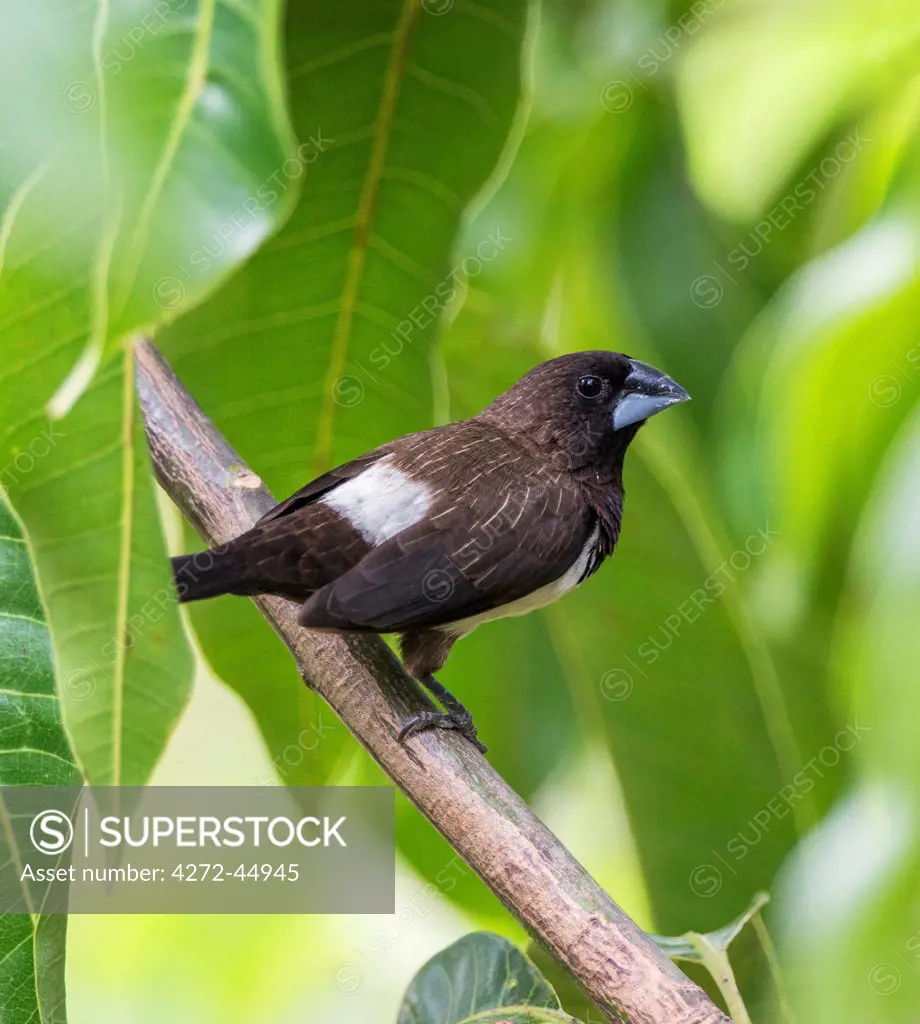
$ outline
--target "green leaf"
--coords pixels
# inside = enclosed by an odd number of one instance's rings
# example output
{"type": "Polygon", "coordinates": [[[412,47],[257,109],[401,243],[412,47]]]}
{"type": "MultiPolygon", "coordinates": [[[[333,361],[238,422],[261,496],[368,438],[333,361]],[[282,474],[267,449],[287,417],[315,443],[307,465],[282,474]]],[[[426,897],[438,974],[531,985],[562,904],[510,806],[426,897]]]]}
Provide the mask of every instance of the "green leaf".
{"type": "Polygon", "coordinates": [[[56,649],[67,722],[78,759],[92,783],[143,783],[151,771],[188,697],[193,664],[174,601],[134,393],[132,360],[123,340],[141,328],[173,316],[207,292],[283,218],[297,185],[270,203],[257,190],[294,155],[284,114],[276,56],[279,4],[274,0],[132,0],[120,4],[15,1],[16,34],[0,42],[0,122],[5,142],[0,159],[0,342],[4,357],[0,380],[2,485],[28,530],[56,649]]]}
{"type": "Polygon", "coordinates": [[[12,463],[11,496],[28,529],[56,651],[66,721],[76,754],[86,776],[93,784],[143,784],[154,766],[190,693],[193,662],[183,633],[163,543],[143,429],[139,421],[130,359],[111,360],[62,425],[38,428],[12,463]]]}
{"type": "Polygon", "coordinates": [[[465,937],[431,959],[416,976],[405,995],[397,1024],[465,1024],[508,1021],[512,1024],[540,1024],[573,1019],[559,1012],[561,1007],[555,994],[534,964],[508,940],[488,933],[476,933],[465,937]]]}
{"type": "MultiPolygon", "coordinates": [[[[17,21],[17,39],[9,38],[0,63],[0,120],[9,143],[0,159],[0,196],[16,233],[9,238],[31,256],[25,273],[17,273],[8,308],[27,320],[37,299],[42,310],[57,311],[63,362],[71,369],[81,355],[82,371],[58,401],[65,410],[86,384],[107,345],[196,301],[261,241],[284,214],[292,194],[250,202],[260,186],[294,156],[285,120],[277,63],[278,0],[133,0],[116,4],[14,0],[9,15],[17,21]],[[49,31],[63,44],[47,47],[49,31]]],[[[50,374],[44,385],[53,394],[61,381],[50,374]]]]}
{"type": "Polygon", "coordinates": [[[5,1024],[66,1024],[65,961],[67,916],[59,915],[32,918],[26,915],[7,914],[0,916],[0,1020],[5,1024]]]}
{"type": "Polygon", "coordinates": [[[707,946],[720,952],[727,953],[735,941],[746,927],[763,909],[769,903],[770,897],[765,893],[760,893],[754,899],[748,909],[727,925],[706,935],[700,935],[694,932],[688,933],[684,936],[676,938],[652,936],[657,945],[672,959],[696,962],[704,962],[704,950],[701,949],[699,940],[704,938],[707,946]]]}
{"type": "MultiPolygon", "coordinates": [[[[529,8],[525,0],[505,0],[487,5],[457,2],[445,18],[429,12],[419,0],[364,0],[343,5],[333,0],[314,0],[289,5],[286,33],[288,95],[300,147],[309,153],[300,201],[286,225],[214,298],[157,336],[180,377],[248,463],[281,499],[331,464],[345,461],[397,436],[433,425],[434,408],[430,363],[438,315],[460,286],[462,258],[476,252],[451,253],[463,212],[494,171],[515,118],[521,95],[521,52],[529,8]]],[[[275,759],[315,727],[322,708],[305,688],[259,614],[237,599],[203,604],[190,610],[195,629],[214,668],[252,706],[275,759]],[[259,678],[253,683],[254,652],[258,652],[259,678]]],[[[358,750],[344,730],[334,730],[283,776],[290,781],[321,782],[358,750]]],[[[501,227],[491,223],[482,241],[501,227]]],[[[489,244],[490,257],[504,243],[489,244]]]]}
{"type": "MultiPolygon", "coordinates": [[[[920,19],[912,0],[896,0],[877,11],[855,0],[790,6],[778,0],[769,0],[730,11],[727,6],[707,19],[706,29],[687,42],[678,71],[678,97],[686,127],[690,167],[697,189],[710,206],[727,217],[741,220],[757,216],[832,123],[859,114],[878,96],[910,79],[915,73],[920,35],[920,19]],[[771,81],[770,91],[763,91],[763,81],[771,81]]],[[[804,173],[819,169],[820,156],[804,173]]]]}
{"type": "MultiPolygon", "coordinates": [[[[0,786],[21,785],[78,786],[83,782],[68,746],[61,719],[60,705],[56,691],[51,644],[31,566],[27,546],[18,523],[5,504],[0,500],[0,786]]],[[[5,1024],[24,1024],[36,1020],[43,1024],[65,1024],[64,971],[66,916],[1,915],[0,920],[0,1020],[5,1024]]],[[[0,798],[0,828],[4,828],[5,810],[0,798]]]]}
{"type": "Polygon", "coordinates": [[[736,980],[729,955],[732,946],[750,922],[754,920],[768,903],[770,898],[768,894],[762,893],[757,895],[747,910],[728,925],[708,934],[692,932],[678,938],[651,936],[659,948],[673,960],[699,963],[703,965],[717,984],[736,1024],[752,1024],[736,980]]]}
{"type": "Polygon", "coordinates": [[[858,751],[861,760],[883,777],[897,779],[911,791],[920,810],[920,754],[911,725],[918,700],[912,663],[918,651],[917,614],[920,609],[920,534],[916,514],[920,472],[920,412],[916,407],[891,447],[870,497],[854,543],[848,583],[848,597],[841,607],[837,623],[836,668],[845,694],[866,727],[858,751]]]}
{"type": "Polygon", "coordinates": [[[915,796],[899,777],[886,777],[869,761],[858,786],[848,794],[789,862],[779,890],[782,910],[779,947],[790,983],[794,1019],[812,1024],[830,1024],[843,1020],[882,1020],[887,1024],[915,1024],[918,1001],[917,961],[920,951],[917,913],[920,906],[920,817],[915,796]]]}
{"type": "Polygon", "coordinates": [[[852,751],[860,769],[850,791],[792,860],[782,879],[780,949],[790,977],[797,1019],[822,1024],[843,1020],[885,1019],[886,1024],[908,1024],[915,1020],[920,990],[916,964],[920,953],[920,760],[915,727],[920,708],[915,669],[920,652],[917,623],[920,612],[920,523],[916,514],[920,482],[920,420],[916,408],[883,459],[853,546],[844,596],[835,623],[834,666],[838,684],[835,694],[849,720],[859,724],[859,742],[852,751]]]}
{"type": "Polygon", "coordinates": [[[728,385],[720,473],[726,501],[735,522],[768,517],[781,536],[765,562],[765,578],[771,593],[781,596],[768,611],[773,627],[788,631],[814,600],[829,566],[835,584],[865,500],[878,471],[879,460],[920,395],[916,369],[920,364],[920,353],[911,324],[920,296],[920,212],[896,200],[882,215],[845,244],[807,265],[765,310],[740,344],[728,385]],[[871,278],[860,270],[867,260],[876,270],[871,278]],[[810,438],[803,450],[801,438],[810,438]]]}

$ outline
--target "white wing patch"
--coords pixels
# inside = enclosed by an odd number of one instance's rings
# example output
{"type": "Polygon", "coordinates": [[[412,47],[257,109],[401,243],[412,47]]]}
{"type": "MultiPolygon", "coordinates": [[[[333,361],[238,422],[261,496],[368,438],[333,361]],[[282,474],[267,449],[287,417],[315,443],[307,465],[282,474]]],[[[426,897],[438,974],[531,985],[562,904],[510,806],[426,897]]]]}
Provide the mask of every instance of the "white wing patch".
{"type": "Polygon", "coordinates": [[[506,617],[523,615],[535,609],[548,605],[579,585],[590,563],[599,539],[599,527],[595,528],[576,560],[563,576],[552,582],[515,601],[473,616],[447,624],[439,628],[465,635],[482,623],[506,617]]]}
{"type": "Polygon", "coordinates": [[[386,458],[374,464],[355,477],[338,486],[322,499],[322,503],[333,509],[356,529],[369,544],[376,547],[424,518],[429,510],[431,493],[428,486],[410,478],[390,464],[390,459],[386,458]]]}

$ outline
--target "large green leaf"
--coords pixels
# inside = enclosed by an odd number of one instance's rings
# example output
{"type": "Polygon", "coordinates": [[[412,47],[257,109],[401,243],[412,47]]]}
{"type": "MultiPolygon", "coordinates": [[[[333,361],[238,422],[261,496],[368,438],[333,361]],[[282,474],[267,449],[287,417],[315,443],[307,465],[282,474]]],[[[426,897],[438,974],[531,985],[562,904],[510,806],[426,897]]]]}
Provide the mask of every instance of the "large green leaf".
{"type": "Polygon", "coordinates": [[[771,611],[776,624],[786,630],[808,609],[825,573],[836,587],[853,531],[884,452],[920,394],[920,354],[913,325],[920,294],[920,212],[898,201],[855,237],[804,268],[759,318],[738,348],[722,425],[721,476],[726,503],[736,522],[769,517],[781,536],[767,559],[769,583],[782,598],[771,611]],[[866,275],[863,268],[871,264],[875,273],[866,275]]]}
{"type": "Polygon", "coordinates": [[[885,458],[854,544],[845,598],[836,621],[836,696],[848,718],[860,723],[860,741],[852,753],[860,768],[858,782],[815,835],[797,853],[784,877],[781,945],[799,1019],[821,1024],[842,1020],[883,1020],[888,1024],[911,1024],[920,1003],[918,915],[920,911],[920,754],[915,727],[920,710],[916,668],[919,652],[917,623],[920,612],[920,523],[916,514],[920,486],[920,418],[915,411],[885,458]]]}
{"type": "MultiPolygon", "coordinates": [[[[826,0],[790,5],[778,0],[759,1],[712,12],[705,32],[688,33],[678,71],[678,94],[686,126],[691,171],[700,194],[716,211],[737,219],[752,218],[762,210],[834,121],[859,113],[881,94],[914,76],[920,47],[920,18],[913,0],[895,0],[876,10],[854,0],[826,0]]],[[[803,167],[802,177],[821,173],[821,153],[812,165],[803,167]]]]}
{"type": "MultiPolygon", "coordinates": [[[[293,491],[321,469],[356,456],[398,435],[432,426],[433,403],[430,362],[438,314],[458,289],[464,256],[477,259],[475,249],[451,254],[463,211],[494,171],[515,117],[521,94],[521,52],[528,6],[525,0],[507,0],[487,5],[458,2],[442,17],[417,0],[312,0],[289,5],[286,39],[289,99],[298,136],[308,158],[302,197],[286,226],[214,298],[158,336],[183,381],[250,465],[280,498],[293,491]]],[[[191,609],[196,631],[214,668],[253,707],[275,758],[315,734],[322,707],[303,688],[286,655],[255,610],[239,599],[226,599],[191,609]]],[[[318,782],[356,750],[343,729],[330,730],[283,777],[318,782]]],[[[505,243],[497,222],[483,233],[481,257],[498,258],[505,243]]]]}
{"type": "MultiPolygon", "coordinates": [[[[25,785],[79,786],[82,781],[68,746],[61,719],[60,703],[56,692],[51,643],[31,567],[28,549],[19,525],[4,503],[0,500],[0,786],[25,785]]],[[[1,915],[0,920],[0,1023],[21,1024],[37,1020],[41,1024],[64,1024],[66,1017],[64,991],[65,916],[1,915]]],[[[0,798],[0,828],[4,828],[5,811],[0,798]]]]}
{"type": "MultiPolygon", "coordinates": [[[[173,314],[196,299],[263,240],[291,201],[286,192],[270,198],[258,189],[292,157],[276,62],[279,0],[125,0],[121,3],[12,0],[6,12],[18,29],[2,40],[0,119],[5,145],[0,156],[0,196],[23,239],[30,262],[7,288],[10,313],[27,320],[33,303],[56,309],[67,332],[49,340],[67,344],[63,361],[70,369],[83,353],[83,385],[107,342],[173,314]]],[[[80,389],[78,383],[58,401],[64,409],[80,389]]],[[[44,383],[50,396],[61,382],[51,375],[44,383]]]]}
{"type": "Polygon", "coordinates": [[[487,933],[477,933],[465,937],[432,958],[415,977],[404,998],[397,1024],[465,1024],[507,1021],[513,1024],[540,1024],[572,1020],[561,1012],[561,1006],[552,988],[529,959],[506,939],[487,933]]]}
{"type": "Polygon", "coordinates": [[[111,360],[62,425],[50,428],[64,436],[32,471],[18,480],[12,495],[27,526],[54,639],[66,721],[78,759],[88,779],[97,784],[142,784],[152,769],[191,690],[192,659],[183,634],[163,546],[145,440],[136,405],[131,359],[111,360]],[[78,464],[72,461],[75,448],[86,453],[78,464]]]}
{"type": "Polygon", "coordinates": [[[133,389],[132,359],[121,343],[129,333],[175,314],[202,295],[262,239],[287,211],[288,197],[269,199],[258,190],[291,156],[275,57],[279,9],[277,0],[133,0],[120,4],[17,0],[6,14],[18,27],[0,40],[0,201],[4,207],[0,232],[0,404],[5,416],[0,438],[3,484],[29,532],[56,649],[67,719],[78,758],[93,783],[139,783],[146,779],[187,698],[193,666],[174,601],[133,389]]]}

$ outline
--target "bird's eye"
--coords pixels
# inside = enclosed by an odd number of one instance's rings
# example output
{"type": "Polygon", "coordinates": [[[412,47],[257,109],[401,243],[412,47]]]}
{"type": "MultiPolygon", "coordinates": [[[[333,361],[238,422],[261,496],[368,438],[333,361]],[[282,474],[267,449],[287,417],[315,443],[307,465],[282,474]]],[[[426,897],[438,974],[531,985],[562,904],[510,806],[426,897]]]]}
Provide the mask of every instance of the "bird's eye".
{"type": "Polygon", "coordinates": [[[598,397],[603,393],[604,385],[602,378],[594,375],[585,375],[578,380],[577,387],[578,394],[584,398],[589,399],[593,399],[598,397]]]}

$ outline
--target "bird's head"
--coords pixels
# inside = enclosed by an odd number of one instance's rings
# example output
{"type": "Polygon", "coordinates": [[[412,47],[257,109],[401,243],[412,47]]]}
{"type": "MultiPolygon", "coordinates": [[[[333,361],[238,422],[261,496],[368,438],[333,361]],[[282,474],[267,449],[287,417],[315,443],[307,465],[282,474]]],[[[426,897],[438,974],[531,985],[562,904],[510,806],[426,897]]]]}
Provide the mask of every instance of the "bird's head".
{"type": "Polygon", "coordinates": [[[568,354],[538,365],[508,390],[493,401],[481,415],[482,419],[496,423],[508,432],[525,436],[535,443],[545,447],[569,469],[610,464],[611,460],[620,460],[641,426],[651,417],[672,406],[688,401],[691,397],[680,385],[659,370],[620,353],[604,351],[588,351],[568,354]]]}

